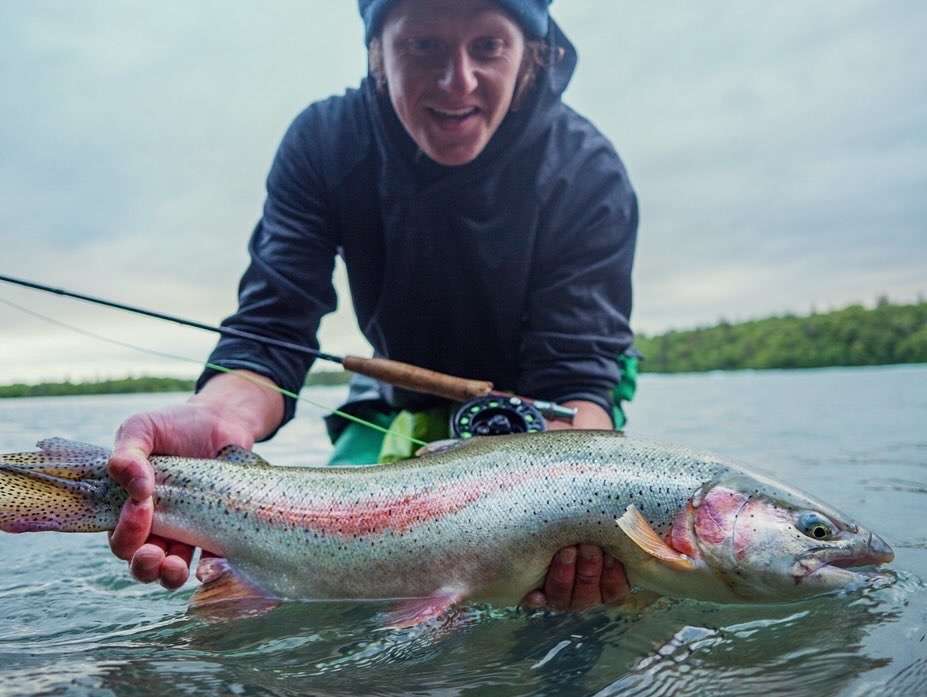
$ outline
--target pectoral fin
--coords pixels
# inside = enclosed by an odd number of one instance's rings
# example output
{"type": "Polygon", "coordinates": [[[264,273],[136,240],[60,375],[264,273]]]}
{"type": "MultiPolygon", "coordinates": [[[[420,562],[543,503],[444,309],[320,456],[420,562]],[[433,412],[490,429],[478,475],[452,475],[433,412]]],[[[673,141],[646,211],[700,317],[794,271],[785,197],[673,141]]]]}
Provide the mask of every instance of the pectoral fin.
{"type": "Polygon", "coordinates": [[[219,557],[202,557],[198,566],[196,576],[203,584],[193,595],[190,602],[190,609],[198,614],[207,616],[211,619],[233,619],[264,614],[279,605],[280,601],[240,575],[231,567],[226,559],[219,557]]]}
{"type": "Polygon", "coordinates": [[[443,588],[426,597],[402,600],[395,609],[387,613],[387,628],[399,629],[412,627],[436,618],[443,614],[464,597],[463,590],[456,588],[443,588]]]}
{"type": "Polygon", "coordinates": [[[635,506],[632,504],[627,507],[626,512],[615,521],[621,529],[640,549],[667,566],[682,571],[692,571],[695,567],[695,563],[688,556],[673,549],[657,534],[647,520],[635,506]]]}

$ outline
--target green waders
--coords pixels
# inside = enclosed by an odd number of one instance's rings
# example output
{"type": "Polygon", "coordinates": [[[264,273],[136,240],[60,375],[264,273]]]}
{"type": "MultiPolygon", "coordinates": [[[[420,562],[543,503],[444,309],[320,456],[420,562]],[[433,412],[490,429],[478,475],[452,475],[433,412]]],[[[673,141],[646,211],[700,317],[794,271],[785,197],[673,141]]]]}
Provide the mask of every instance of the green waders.
{"type": "Polygon", "coordinates": [[[427,443],[448,438],[449,407],[441,406],[426,411],[412,412],[407,410],[383,412],[372,411],[358,415],[390,430],[391,434],[386,434],[358,423],[350,422],[334,442],[334,450],[329,461],[329,465],[386,464],[411,457],[421,447],[402,436],[408,436],[427,443]]]}
{"type": "Polygon", "coordinates": [[[628,421],[621,403],[632,401],[636,392],[639,369],[639,357],[631,353],[625,353],[618,356],[617,361],[621,370],[621,378],[613,390],[613,405],[612,412],[615,430],[622,430],[628,421]]]}
{"type": "MultiPolygon", "coordinates": [[[[431,442],[449,437],[449,425],[450,407],[444,406],[418,412],[365,410],[356,415],[392,431],[386,434],[355,422],[348,423],[335,440],[333,452],[329,460],[329,465],[353,465],[384,464],[411,457],[419,447],[403,436],[410,436],[424,442],[431,442]]],[[[638,358],[630,354],[623,354],[618,357],[622,377],[613,391],[613,418],[616,430],[621,430],[627,422],[622,403],[633,399],[636,389],[638,370],[638,358]]]]}

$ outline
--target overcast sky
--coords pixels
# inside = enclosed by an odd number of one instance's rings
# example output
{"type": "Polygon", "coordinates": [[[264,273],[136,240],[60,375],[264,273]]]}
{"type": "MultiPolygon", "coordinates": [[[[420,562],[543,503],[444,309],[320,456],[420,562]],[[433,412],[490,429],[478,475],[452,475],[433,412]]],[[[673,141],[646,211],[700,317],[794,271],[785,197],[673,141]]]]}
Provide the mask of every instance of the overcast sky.
{"type": "MultiPolygon", "coordinates": [[[[625,161],[642,204],[632,325],[644,332],[874,301],[879,294],[910,301],[927,291],[927,3],[856,0],[833,2],[631,2],[611,0],[555,0],[552,12],[579,49],[581,64],[565,99],[609,136],[625,161]]],[[[216,323],[234,309],[237,280],[246,262],[245,243],[259,214],[267,169],[285,127],[306,104],[358,84],[366,69],[361,26],[353,0],[145,2],[20,0],[0,3],[0,271],[216,323]]],[[[154,373],[195,374],[195,366],[122,350],[37,320],[0,304],[0,381],[154,373]]],[[[214,342],[210,335],[0,285],[0,297],[110,337],[202,360],[214,342]]],[[[341,309],[323,323],[322,344],[331,353],[368,351],[354,323],[343,278],[338,278],[341,309]]]]}

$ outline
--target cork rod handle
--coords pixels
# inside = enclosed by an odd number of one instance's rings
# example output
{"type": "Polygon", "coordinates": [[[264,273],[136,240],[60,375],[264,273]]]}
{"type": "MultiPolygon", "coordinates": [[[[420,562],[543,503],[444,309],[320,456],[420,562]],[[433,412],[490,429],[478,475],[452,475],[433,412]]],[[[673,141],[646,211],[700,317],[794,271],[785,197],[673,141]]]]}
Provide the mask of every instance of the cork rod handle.
{"type": "Polygon", "coordinates": [[[380,358],[367,358],[349,355],[344,357],[343,364],[345,369],[403,388],[433,395],[456,401],[464,401],[488,395],[493,390],[493,384],[487,381],[467,379],[453,376],[397,361],[380,358]]]}

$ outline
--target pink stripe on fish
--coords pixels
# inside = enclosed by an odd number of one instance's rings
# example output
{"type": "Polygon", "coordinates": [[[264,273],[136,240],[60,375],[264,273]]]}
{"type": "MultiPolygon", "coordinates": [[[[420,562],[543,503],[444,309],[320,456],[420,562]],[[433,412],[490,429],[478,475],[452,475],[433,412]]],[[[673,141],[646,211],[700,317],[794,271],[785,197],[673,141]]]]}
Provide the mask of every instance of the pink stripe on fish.
{"type": "Polygon", "coordinates": [[[589,470],[587,465],[575,464],[528,472],[507,473],[474,481],[463,481],[427,491],[417,492],[398,498],[384,500],[379,498],[360,501],[352,505],[333,504],[325,508],[284,508],[272,503],[261,505],[254,514],[261,520],[303,527],[325,534],[349,538],[390,532],[404,533],[419,525],[456,513],[489,494],[520,485],[526,481],[568,475],[576,475],[589,470]]]}

